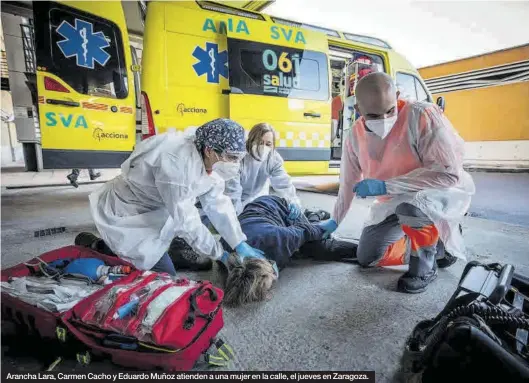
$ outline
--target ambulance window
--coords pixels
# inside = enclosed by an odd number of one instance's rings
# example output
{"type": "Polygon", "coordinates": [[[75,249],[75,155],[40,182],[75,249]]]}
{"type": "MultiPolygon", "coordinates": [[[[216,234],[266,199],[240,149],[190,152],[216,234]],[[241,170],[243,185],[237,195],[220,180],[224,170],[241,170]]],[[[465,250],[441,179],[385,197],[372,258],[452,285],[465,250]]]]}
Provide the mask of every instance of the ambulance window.
{"type": "Polygon", "coordinates": [[[324,53],[233,39],[229,39],[229,72],[230,86],[236,88],[247,94],[325,101],[329,99],[328,60],[324,53]]]}
{"type": "Polygon", "coordinates": [[[94,96],[123,99],[128,96],[128,82],[121,33],[118,27],[112,22],[87,13],[54,3],[48,12],[42,12],[42,19],[36,27],[36,38],[41,40],[36,44],[38,50],[37,55],[38,65],[59,77],[79,93],[94,96]]]}
{"type": "Polygon", "coordinates": [[[396,78],[397,82],[397,87],[400,92],[400,98],[407,99],[415,101],[429,101],[428,95],[418,78],[412,75],[402,73],[398,73],[396,78]]]}
{"type": "Polygon", "coordinates": [[[417,101],[417,96],[415,86],[415,80],[413,76],[402,73],[397,73],[396,80],[396,84],[397,88],[400,92],[400,98],[410,100],[417,101]]]}
{"type": "Polygon", "coordinates": [[[427,93],[421,83],[417,78],[415,78],[417,94],[417,100],[420,101],[429,101],[429,98],[427,93]]]}

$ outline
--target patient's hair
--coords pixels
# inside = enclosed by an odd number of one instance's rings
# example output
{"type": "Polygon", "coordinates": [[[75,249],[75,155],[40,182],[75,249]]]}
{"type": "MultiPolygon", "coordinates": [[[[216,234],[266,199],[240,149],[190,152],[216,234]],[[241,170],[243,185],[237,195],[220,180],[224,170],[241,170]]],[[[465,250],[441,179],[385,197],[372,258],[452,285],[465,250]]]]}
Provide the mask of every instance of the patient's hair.
{"type": "Polygon", "coordinates": [[[270,292],[273,282],[276,278],[274,270],[270,261],[264,259],[250,258],[246,258],[241,262],[240,258],[235,254],[230,254],[228,261],[228,272],[224,282],[224,293],[225,291],[224,302],[229,306],[239,306],[248,303],[262,301],[271,297],[270,292]]]}

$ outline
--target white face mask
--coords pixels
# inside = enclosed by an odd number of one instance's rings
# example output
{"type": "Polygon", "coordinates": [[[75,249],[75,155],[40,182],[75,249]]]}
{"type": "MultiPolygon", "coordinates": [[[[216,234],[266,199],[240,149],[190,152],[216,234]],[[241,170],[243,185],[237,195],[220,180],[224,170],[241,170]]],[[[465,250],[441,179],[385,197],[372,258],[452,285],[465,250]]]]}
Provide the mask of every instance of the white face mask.
{"type": "Polygon", "coordinates": [[[365,123],[368,129],[383,139],[389,134],[398,118],[398,115],[394,115],[394,116],[383,119],[371,120],[366,120],[365,123]]]}
{"type": "Polygon", "coordinates": [[[262,161],[267,158],[271,151],[271,147],[264,145],[256,146],[258,145],[253,145],[252,150],[254,156],[261,161],[262,161]]]}
{"type": "Polygon", "coordinates": [[[212,165],[212,170],[216,173],[223,179],[226,181],[230,180],[236,177],[239,173],[240,165],[238,162],[231,162],[219,161],[212,165]]]}

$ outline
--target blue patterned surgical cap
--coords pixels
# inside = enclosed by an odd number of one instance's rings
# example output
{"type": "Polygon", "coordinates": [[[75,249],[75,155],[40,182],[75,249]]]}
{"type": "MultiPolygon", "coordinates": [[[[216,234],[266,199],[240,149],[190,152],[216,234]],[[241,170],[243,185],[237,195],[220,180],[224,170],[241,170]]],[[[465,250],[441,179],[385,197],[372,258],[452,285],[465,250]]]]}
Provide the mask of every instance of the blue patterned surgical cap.
{"type": "Polygon", "coordinates": [[[196,134],[195,143],[197,148],[201,154],[205,147],[209,147],[219,153],[225,153],[229,155],[233,155],[240,156],[246,154],[245,143],[245,136],[243,127],[234,121],[229,119],[219,118],[206,123],[196,129],[196,134]]]}

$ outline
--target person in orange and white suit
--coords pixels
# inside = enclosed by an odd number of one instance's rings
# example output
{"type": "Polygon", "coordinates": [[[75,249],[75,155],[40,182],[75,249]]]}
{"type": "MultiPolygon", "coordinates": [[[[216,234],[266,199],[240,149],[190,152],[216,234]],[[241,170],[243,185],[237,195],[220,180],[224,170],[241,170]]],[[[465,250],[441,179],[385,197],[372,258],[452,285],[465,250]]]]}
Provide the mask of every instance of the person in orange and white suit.
{"type": "Polygon", "coordinates": [[[437,276],[439,267],[448,267],[459,258],[466,259],[460,223],[470,204],[475,188],[472,178],[463,168],[464,142],[436,104],[424,102],[408,102],[398,99],[398,93],[391,77],[383,72],[369,74],[361,79],[356,88],[357,103],[355,107],[361,116],[345,138],[341,166],[339,194],[332,217],[337,224],[328,230],[333,231],[344,218],[354,197],[375,197],[361,235],[357,251],[357,261],[365,267],[409,264],[409,269],[398,281],[398,291],[410,293],[422,293],[437,276]]]}

